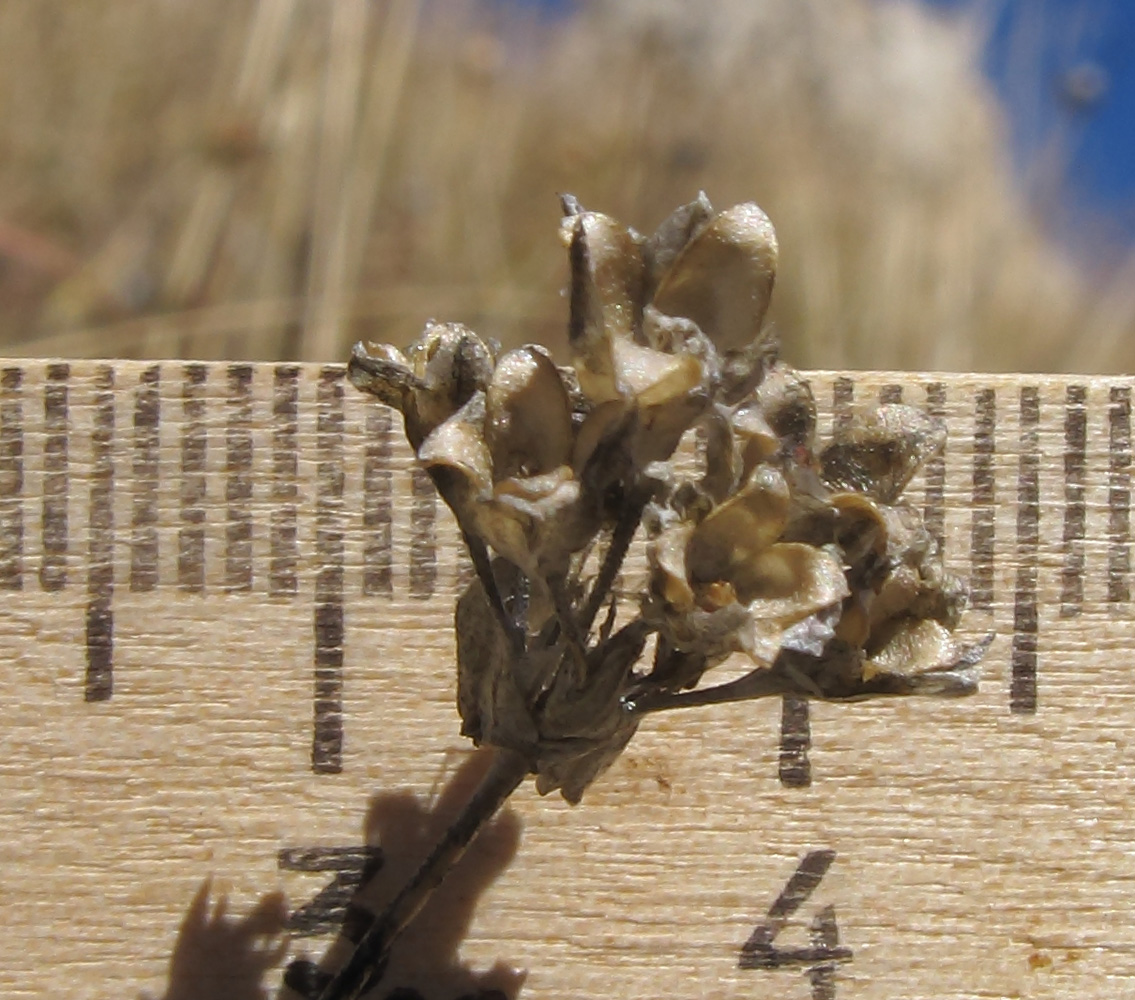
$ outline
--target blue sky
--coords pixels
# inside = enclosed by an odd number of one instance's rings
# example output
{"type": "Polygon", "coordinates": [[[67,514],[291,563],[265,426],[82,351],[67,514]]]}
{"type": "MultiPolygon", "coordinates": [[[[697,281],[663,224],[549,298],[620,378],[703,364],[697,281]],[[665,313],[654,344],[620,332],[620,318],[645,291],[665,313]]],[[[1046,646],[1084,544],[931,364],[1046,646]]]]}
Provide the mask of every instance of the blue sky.
{"type": "MultiPolygon", "coordinates": [[[[1135,0],[995,0],[987,6],[993,16],[985,68],[1009,110],[1016,161],[1023,181],[1058,234],[1082,250],[1107,255],[1135,244],[1135,0]]],[[[955,7],[973,4],[976,0],[925,0],[938,6],[955,7]]]]}

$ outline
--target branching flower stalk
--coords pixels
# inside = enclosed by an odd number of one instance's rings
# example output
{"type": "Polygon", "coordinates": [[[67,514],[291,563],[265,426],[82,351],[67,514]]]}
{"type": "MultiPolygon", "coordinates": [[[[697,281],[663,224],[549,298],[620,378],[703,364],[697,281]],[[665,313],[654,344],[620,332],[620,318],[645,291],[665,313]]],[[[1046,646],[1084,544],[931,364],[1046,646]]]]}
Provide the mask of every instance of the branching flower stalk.
{"type": "Polygon", "coordinates": [[[987,640],[966,646],[952,637],[966,602],[966,586],[944,570],[938,544],[900,494],[926,458],[944,446],[944,427],[915,408],[889,404],[855,416],[819,449],[814,401],[806,380],[780,360],[763,324],[776,273],[777,241],[769,218],[753,203],[715,213],[704,194],[673,213],[648,239],[565,196],[561,235],[570,253],[570,367],[561,367],[537,344],[503,353],[461,325],[432,323],[405,353],[389,345],[356,346],[348,370],[352,383],[403,413],[407,440],[458,520],[476,575],[456,604],[457,698],[464,736],[497,749],[494,764],[462,816],[320,994],[322,1000],[356,998],[379,979],[391,944],[482,826],[530,773],[541,795],[557,790],[573,804],[622,751],[647,713],[773,695],[844,702],[899,695],[961,696],[974,692],[987,640]],[[645,534],[649,574],[638,592],[627,595],[614,587],[633,538],[645,534]],[[749,657],[753,670],[727,684],[702,683],[734,653],[749,657]],[[705,460],[687,473],[674,456],[683,436],[701,433],[705,460]],[[639,666],[649,638],[654,637],[653,661],[639,666]]]}

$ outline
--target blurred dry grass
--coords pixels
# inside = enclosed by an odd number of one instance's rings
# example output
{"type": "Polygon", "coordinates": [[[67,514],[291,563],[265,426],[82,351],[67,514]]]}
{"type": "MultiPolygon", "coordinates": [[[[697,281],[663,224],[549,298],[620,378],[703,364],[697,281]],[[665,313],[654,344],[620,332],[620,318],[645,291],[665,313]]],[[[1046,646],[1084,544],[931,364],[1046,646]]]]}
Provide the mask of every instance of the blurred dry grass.
{"type": "Polygon", "coordinates": [[[976,68],[982,28],[975,16],[945,19],[908,0],[595,0],[570,17],[545,22],[526,9],[460,0],[0,0],[0,354],[338,359],[358,336],[405,341],[431,316],[462,321],[507,343],[562,336],[565,256],[556,240],[559,190],[646,230],[702,187],[718,205],[757,199],[779,228],[783,256],[773,315],[790,358],[800,366],[1123,371],[1134,367],[1135,283],[1124,273],[1102,288],[1045,237],[1015,188],[998,110],[976,68]]]}

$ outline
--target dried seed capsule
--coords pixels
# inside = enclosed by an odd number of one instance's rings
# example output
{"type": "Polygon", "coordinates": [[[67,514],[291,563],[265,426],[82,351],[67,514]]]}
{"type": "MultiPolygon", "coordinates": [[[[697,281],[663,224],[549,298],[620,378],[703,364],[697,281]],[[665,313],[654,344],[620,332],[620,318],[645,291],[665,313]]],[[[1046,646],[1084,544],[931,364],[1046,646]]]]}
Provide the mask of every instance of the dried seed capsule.
{"type": "Polygon", "coordinates": [[[894,502],[927,458],[944,448],[945,430],[941,422],[912,407],[899,404],[888,404],[865,413],[856,414],[846,427],[841,429],[832,443],[821,454],[822,477],[833,488],[849,489],[868,494],[885,503],[894,502]]]}
{"type": "Polygon", "coordinates": [[[687,318],[695,322],[722,352],[744,348],[758,338],[771,295],[777,269],[778,247],[775,232],[766,214],[754,204],[746,203],[722,212],[700,228],[659,281],[653,303],[663,313],[687,318]]]}
{"type": "Polygon", "coordinates": [[[498,479],[519,475],[526,476],[541,475],[570,462],[573,432],[570,401],[555,365],[546,355],[532,348],[522,348],[505,354],[497,363],[486,392],[486,415],[485,436],[492,455],[493,477],[498,479]]]}

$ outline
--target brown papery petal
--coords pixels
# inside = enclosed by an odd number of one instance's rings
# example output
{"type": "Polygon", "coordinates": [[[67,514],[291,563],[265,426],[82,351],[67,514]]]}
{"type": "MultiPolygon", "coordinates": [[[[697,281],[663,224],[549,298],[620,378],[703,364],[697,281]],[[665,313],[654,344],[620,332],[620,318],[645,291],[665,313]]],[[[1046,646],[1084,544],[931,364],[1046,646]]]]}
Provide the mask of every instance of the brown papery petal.
{"type": "Polygon", "coordinates": [[[869,627],[876,632],[876,643],[886,641],[885,627],[893,619],[908,615],[924,584],[920,575],[915,567],[900,565],[888,573],[869,609],[869,627]]]}
{"type": "Polygon", "coordinates": [[[885,523],[880,509],[875,501],[863,494],[852,492],[839,492],[831,495],[828,501],[841,515],[850,518],[862,518],[878,523],[880,527],[885,529],[885,523]]]}
{"type": "Polygon", "coordinates": [[[462,403],[477,389],[484,389],[492,372],[492,356],[486,344],[471,330],[459,323],[438,323],[430,322],[420,337],[408,347],[406,354],[415,374],[424,380],[429,388],[436,390],[444,386],[462,403]]]}
{"type": "Polygon", "coordinates": [[[492,356],[487,346],[476,334],[459,324],[430,323],[424,332],[407,350],[407,356],[418,379],[405,408],[407,435],[416,449],[433,430],[464,406],[473,396],[486,388],[492,373],[492,356]]]}
{"type": "Polygon", "coordinates": [[[756,204],[744,203],[722,212],[700,231],[677,258],[669,271],[661,280],[654,296],[654,304],[661,312],[694,320],[721,351],[745,347],[756,339],[769,304],[777,267],[778,247],[775,231],[767,216],[756,204]]]}
{"type": "Polygon", "coordinates": [[[885,503],[891,503],[897,498],[926,459],[942,449],[945,439],[944,425],[916,408],[899,404],[883,405],[870,412],[856,414],[848,425],[839,432],[831,445],[824,449],[821,460],[823,478],[834,488],[845,488],[866,493],[885,503]]]}
{"type": "Polygon", "coordinates": [[[670,355],[642,346],[628,340],[619,340],[613,344],[616,373],[620,390],[628,398],[633,398],[641,408],[663,405],[680,398],[699,386],[703,377],[703,367],[698,359],[688,354],[670,355]]]}
{"type": "Polygon", "coordinates": [[[583,546],[595,528],[585,521],[579,508],[580,484],[564,469],[526,480],[513,479],[497,484],[492,499],[475,507],[475,522],[480,534],[496,551],[528,573],[540,573],[550,565],[562,573],[569,555],[583,546]]]}
{"type": "Polygon", "coordinates": [[[666,531],[648,546],[648,559],[652,569],[651,584],[652,591],[679,610],[689,610],[694,605],[694,594],[687,579],[685,554],[692,529],[687,525],[679,525],[666,531]]]}
{"type": "Polygon", "coordinates": [[[565,219],[562,232],[569,240],[572,273],[570,341],[582,390],[596,403],[611,398],[617,391],[611,357],[612,344],[619,339],[630,339],[640,324],[643,301],[644,268],[638,237],[609,217],[598,213],[584,212],[565,219]]]}
{"type": "Polygon", "coordinates": [[[382,403],[402,411],[405,405],[407,394],[418,380],[410,370],[408,359],[393,345],[372,343],[365,345],[360,342],[354,345],[348,368],[348,377],[354,386],[377,397],[382,403]]]}
{"type": "Polygon", "coordinates": [[[746,604],[754,618],[775,620],[783,624],[790,624],[844,599],[850,593],[839,561],[827,550],[801,543],[779,543],[757,554],[735,574],[733,581],[740,601],[746,604]]]}
{"type": "Polygon", "coordinates": [[[741,475],[742,479],[751,474],[754,468],[779,450],[781,442],[757,405],[739,408],[734,414],[731,422],[733,430],[738,440],[742,467],[741,475]]]}
{"type": "Polygon", "coordinates": [[[379,359],[389,364],[402,367],[409,367],[410,363],[405,354],[393,344],[369,342],[365,346],[365,352],[373,358],[379,359]]]}
{"type": "Polygon", "coordinates": [[[571,411],[569,397],[553,362],[538,351],[526,347],[506,353],[498,362],[486,394],[486,413],[485,434],[492,456],[494,478],[498,480],[519,474],[526,476],[540,475],[569,462],[572,445],[571,411]]]}
{"type": "Polygon", "coordinates": [[[658,404],[640,409],[638,430],[634,438],[633,452],[636,463],[641,466],[651,462],[664,461],[670,458],[685,433],[703,413],[708,401],[706,392],[690,392],[658,404]]]}
{"type": "Polygon", "coordinates": [[[494,488],[494,495],[498,497],[512,497],[531,502],[536,502],[555,493],[565,484],[573,479],[571,469],[564,464],[546,473],[535,476],[513,477],[499,481],[494,488]]]}
{"type": "Polygon", "coordinates": [[[590,265],[589,274],[602,305],[607,332],[612,335],[628,337],[633,334],[636,321],[636,314],[641,313],[644,271],[641,253],[641,238],[610,217],[600,213],[584,212],[579,218],[582,223],[590,265]]]}
{"type": "Polygon", "coordinates": [[[492,488],[492,468],[489,450],[478,428],[473,424],[466,422],[455,416],[440,425],[430,433],[418,450],[418,459],[428,470],[445,470],[459,479],[464,487],[474,496],[488,495],[492,488]]]}
{"type": "Polygon", "coordinates": [[[773,431],[786,444],[812,451],[816,420],[815,401],[808,382],[798,373],[781,362],[776,362],[766,374],[755,394],[757,403],[773,431]]]}
{"type": "Polygon", "coordinates": [[[782,473],[770,466],[760,467],[744,489],[712,512],[696,527],[690,539],[686,555],[689,579],[694,583],[707,583],[720,580],[733,580],[733,574],[746,564],[756,554],[779,538],[787,521],[790,501],[788,488],[782,473]]]}
{"type": "Polygon", "coordinates": [[[704,192],[700,192],[695,200],[675,210],[646,242],[643,252],[647,272],[648,298],[679,254],[691,240],[697,236],[713,218],[713,207],[704,192]]]}
{"type": "Polygon", "coordinates": [[[948,630],[936,621],[909,619],[899,626],[884,647],[863,664],[864,681],[881,672],[905,675],[911,675],[951,665],[957,658],[957,648],[948,630]]]}
{"type": "Polygon", "coordinates": [[[701,427],[705,435],[705,472],[700,485],[715,502],[721,503],[732,491],[737,481],[737,464],[734,449],[734,430],[728,413],[720,408],[714,408],[703,417],[701,427]]]}
{"type": "Polygon", "coordinates": [[[587,416],[577,432],[572,455],[572,467],[576,474],[581,474],[595,450],[608,435],[615,433],[626,419],[630,408],[620,397],[597,405],[587,416]]]}
{"type": "Polygon", "coordinates": [[[836,527],[836,539],[845,550],[852,549],[865,551],[855,542],[864,543],[879,556],[885,553],[888,539],[887,522],[877,504],[866,495],[852,492],[841,492],[831,496],[828,501],[839,515],[836,527]]]}

